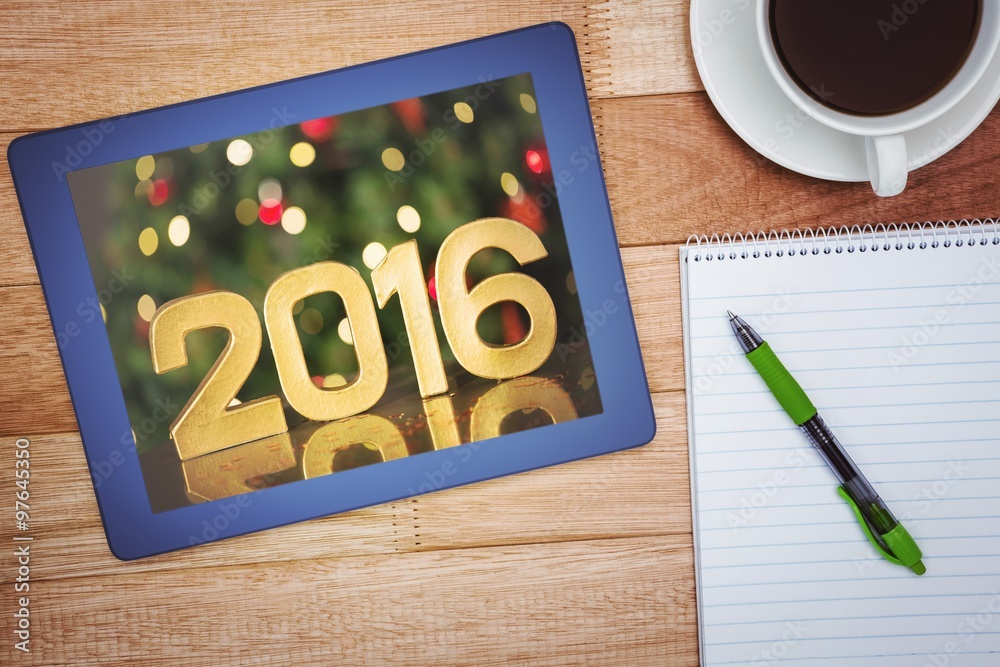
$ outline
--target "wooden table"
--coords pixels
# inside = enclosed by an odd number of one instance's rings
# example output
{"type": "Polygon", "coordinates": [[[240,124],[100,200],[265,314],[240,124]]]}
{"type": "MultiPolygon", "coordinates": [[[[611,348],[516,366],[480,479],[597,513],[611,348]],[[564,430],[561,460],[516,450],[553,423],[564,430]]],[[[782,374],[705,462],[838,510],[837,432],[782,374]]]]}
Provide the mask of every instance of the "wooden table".
{"type": "Polygon", "coordinates": [[[995,213],[994,179],[1000,159],[1000,117],[995,112],[966,143],[912,176],[905,195],[879,201],[867,185],[826,183],[799,176],[765,161],[740,141],[715,112],[701,86],[691,55],[687,1],[593,2],[578,0],[401,3],[382,1],[245,3],[229,0],[200,4],[187,0],[161,5],[102,0],[66,2],[32,0],[4,2],[5,39],[0,44],[0,145],[20,134],[120,114],[335,68],[556,19],[571,25],[579,43],[614,214],[657,415],[658,436],[645,448],[424,496],[129,563],[117,561],[108,551],[43,299],[6,164],[0,159],[0,413],[2,520],[0,653],[3,665],[176,664],[199,666],[274,664],[463,665],[694,665],[698,660],[677,263],[678,245],[693,233],[984,216],[995,213]],[[13,442],[19,436],[32,440],[31,654],[14,651],[12,637],[16,564],[12,546],[13,442]]]}

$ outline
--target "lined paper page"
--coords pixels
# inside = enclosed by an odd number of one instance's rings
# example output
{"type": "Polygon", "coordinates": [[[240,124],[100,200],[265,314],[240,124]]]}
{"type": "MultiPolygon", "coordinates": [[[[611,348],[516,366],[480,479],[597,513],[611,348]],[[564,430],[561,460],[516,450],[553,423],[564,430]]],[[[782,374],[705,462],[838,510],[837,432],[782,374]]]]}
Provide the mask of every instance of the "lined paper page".
{"type": "Polygon", "coordinates": [[[703,662],[707,665],[864,665],[954,667],[1000,664],[1000,245],[983,245],[688,262],[686,305],[693,496],[703,662]],[[884,561],[866,540],[849,507],[836,494],[837,479],[779,407],[736,344],[725,310],[741,315],[768,341],[808,394],[866,476],[923,550],[927,573],[922,577],[884,561]]]}

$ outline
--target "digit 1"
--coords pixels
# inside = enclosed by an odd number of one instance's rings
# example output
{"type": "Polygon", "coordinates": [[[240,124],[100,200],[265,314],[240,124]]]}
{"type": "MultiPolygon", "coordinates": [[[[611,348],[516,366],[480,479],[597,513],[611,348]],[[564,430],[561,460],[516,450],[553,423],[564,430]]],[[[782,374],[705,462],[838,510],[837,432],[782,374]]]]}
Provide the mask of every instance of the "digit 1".
{"type": "Polygon", "coordinates": [[[382,262],[372,271],[371,276],[379,308],[383,309],[393,294],[398,294],[406,331],[410,342],[418,385],[422,398],[447,392],[448,387],[437,334],[431,312],[430,302],[415,240],[411,240],[392,248],[382,262]]]}
{"type": "Polygon", "coordinates": [[[462,443],[457,424],[452,400],[450,396],[443,395],[423,400],[424,412],[435,450],[459,446],[462,443]]]}

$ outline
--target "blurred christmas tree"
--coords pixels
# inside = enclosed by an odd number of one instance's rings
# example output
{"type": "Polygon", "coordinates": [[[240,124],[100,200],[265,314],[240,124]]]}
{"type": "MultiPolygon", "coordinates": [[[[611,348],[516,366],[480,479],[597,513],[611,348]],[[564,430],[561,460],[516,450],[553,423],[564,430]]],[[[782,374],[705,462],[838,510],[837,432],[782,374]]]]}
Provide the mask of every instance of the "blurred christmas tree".
{"type": "MultiPolygon", "coordinates": [[[[394,245],[416,238],[435,313],[434,262],[440,243],[456,228],[480,217],[503,216],[523,222],[541,237],[550,257],[522,268],[505,251],[485,250],[470,264],[470,285],[489,275],[516,270],[532,275],[547,288],[556,306],[561,341],[584,328],[530,75],[524,75],[395,103],[96,168],[101,212],[109,220],[95,231],[83,225],[96,285],[107,285],[115,268],[128,267],[134,276],[106,307],[106,322],[131,421],[141,450],[167,442],[169,424],[216,360],[227,334],[217,329],[194,332],[187,339],[189,365],[160,376],[152,372],[147,324],[158,306],[181,296],[222,288],[247,297],[261,313],[266,288],[283,272],[315,261],[333,260],[357,267],[370,286],[369,272],[394,245]]],[[[310,297],[296,305],[296,321],[308,366],[317,383],[333,386],[350,381],[358,369],[341,298],[328,293],[310,297]]],[[[531,324],[520,306],[505,302],[485,313],[478,324],[482,339],[495,344],[518,342],[531,324]]],[[[377,314],[392,373],[413,372],[397,299],[377,314]]],[[[260,359],[238,395],[241,401],[281,392],[266,336],[260,359]]],[[[443,358],[453,360],[438,322],[443,358]]]]}

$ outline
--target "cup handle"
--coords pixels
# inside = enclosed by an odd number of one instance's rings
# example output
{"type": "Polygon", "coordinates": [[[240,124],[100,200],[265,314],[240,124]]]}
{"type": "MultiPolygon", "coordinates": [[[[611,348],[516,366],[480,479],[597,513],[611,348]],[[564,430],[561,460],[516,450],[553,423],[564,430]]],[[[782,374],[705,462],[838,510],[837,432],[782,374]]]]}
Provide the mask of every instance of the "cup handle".
{"type": "Polygon", "coordinates": [[[908,173],[908,159],[905,139],[903,135],[866,137],[865,141],[869,174],[874,192],[881,197],[891,197],[899,194],[905,189],[908,173]]]}

